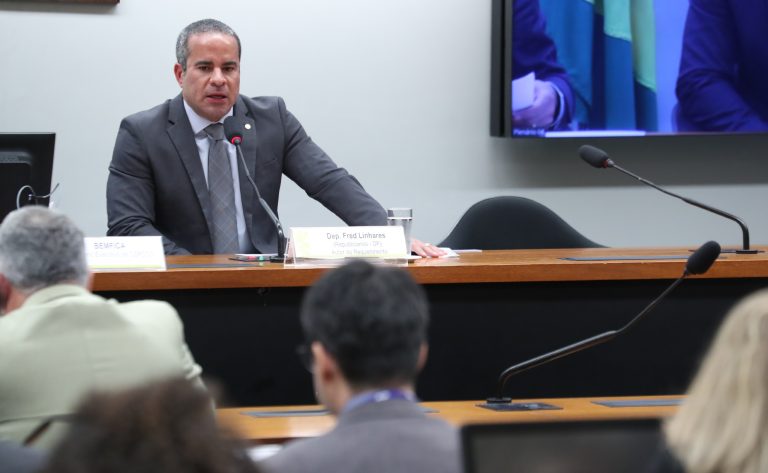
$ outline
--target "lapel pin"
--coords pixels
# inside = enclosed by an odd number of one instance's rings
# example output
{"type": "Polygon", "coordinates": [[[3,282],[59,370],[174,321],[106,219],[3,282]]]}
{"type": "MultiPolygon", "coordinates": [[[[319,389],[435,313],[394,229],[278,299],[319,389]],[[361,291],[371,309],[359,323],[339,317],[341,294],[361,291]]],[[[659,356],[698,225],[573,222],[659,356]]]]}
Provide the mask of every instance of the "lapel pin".
{"type": "Polygon", "coordinates": [[[248,123],[246,123],[244,127],[245,127],[245,129],[249,130],[251,129],[251,125],[248,123]]]}

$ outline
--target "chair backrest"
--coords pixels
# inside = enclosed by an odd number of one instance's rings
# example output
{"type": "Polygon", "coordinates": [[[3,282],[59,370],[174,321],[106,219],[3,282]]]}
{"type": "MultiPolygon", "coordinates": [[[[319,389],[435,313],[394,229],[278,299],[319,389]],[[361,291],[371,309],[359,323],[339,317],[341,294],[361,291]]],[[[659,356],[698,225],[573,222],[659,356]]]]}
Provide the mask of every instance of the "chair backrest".
{"type": "Polygon", "coordinates": [[[466,249],[470,248],[490,250],[497,249],[585,248],[603,247],[582,235],[546,206],[526,198],[509,196],[503,196],[486,199],[475,204],[468,209],[445,240],[438,245],[458,249],[466,249]]]}
{"type": "Polygon", "coordinates": [[[617,420],[534,422],[465,425],[461,430],[462,453],[465,473],[617,473],[642,473],[646,471],[661,443],[660,424],[658,419],[627,419],[617,420]]]}

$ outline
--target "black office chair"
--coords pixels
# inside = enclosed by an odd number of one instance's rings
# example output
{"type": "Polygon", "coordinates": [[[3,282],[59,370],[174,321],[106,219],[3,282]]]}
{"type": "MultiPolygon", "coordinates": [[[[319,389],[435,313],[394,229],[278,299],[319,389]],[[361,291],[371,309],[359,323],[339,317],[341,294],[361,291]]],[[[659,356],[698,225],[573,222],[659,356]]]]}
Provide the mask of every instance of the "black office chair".
{"type": "Polygon", "coordinates": [[[533,249],[556,248],[591,248],[604,246],[590,240],[582,235],[546,206],[526,198],[507,196],[502,196],[482,200],[468,209],[445,240],[438,245],[458,249],[533,249]]]}

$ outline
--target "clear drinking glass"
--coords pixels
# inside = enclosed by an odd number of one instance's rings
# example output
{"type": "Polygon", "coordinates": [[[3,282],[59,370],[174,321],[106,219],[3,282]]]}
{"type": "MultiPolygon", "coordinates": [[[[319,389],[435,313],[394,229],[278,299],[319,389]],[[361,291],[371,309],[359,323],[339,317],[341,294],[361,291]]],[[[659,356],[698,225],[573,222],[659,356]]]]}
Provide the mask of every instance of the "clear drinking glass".
{"type": "Polygon", "coordinates": [[[387,213],[388,225],[393,226],[401,226],[404,232],[406,245],[406,254],[411,255],[411,231],[413,215],[413,212],[411,208],[388,208],[387,213]]]}

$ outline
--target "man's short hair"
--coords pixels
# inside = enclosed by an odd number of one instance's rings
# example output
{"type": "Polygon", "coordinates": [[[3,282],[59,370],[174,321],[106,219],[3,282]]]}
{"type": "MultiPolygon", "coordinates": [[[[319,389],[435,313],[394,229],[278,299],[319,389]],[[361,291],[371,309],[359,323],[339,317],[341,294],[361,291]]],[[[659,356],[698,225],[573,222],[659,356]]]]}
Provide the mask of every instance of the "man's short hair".
{"type": "Polygon", "coordinates": [[[86,261],[83,232],[65,215],[40,206],[28,206],[10,213],[0,225],[0,272],[18,290],[29,293],[53,285],[64,282],[86,285],[89,273],[86,261]]]}
{"type": "Polygon", "coordinates": [[[426,341],[429,318],[427,299],[423,290],[406,271],[397,268],[377,266],[361,261],[354,261],[327,274],[309,289],[304,299],[301,311],[301,322],[307,343],[320,342],[338,364],[346,380],[354,387],[374,387],[414,381],[419,368],[418,364],[420,348],[426,341]]]}
{"type": "Polygon", "coordinates": [[[182,66],[182,70],[186,72],[187,66],[187,61],[189,54],[188,43],[189,37],[196,34],[211,33],[221,33],[235,38],[238,46],[238,59],[241,55],[241,43],[239,37],[232,28],[220,21],[215,19],[203,19],[192,23],[186,26],[180,33],[177,39],[176,46],[176,54],[177,62],[182,66]]]}

